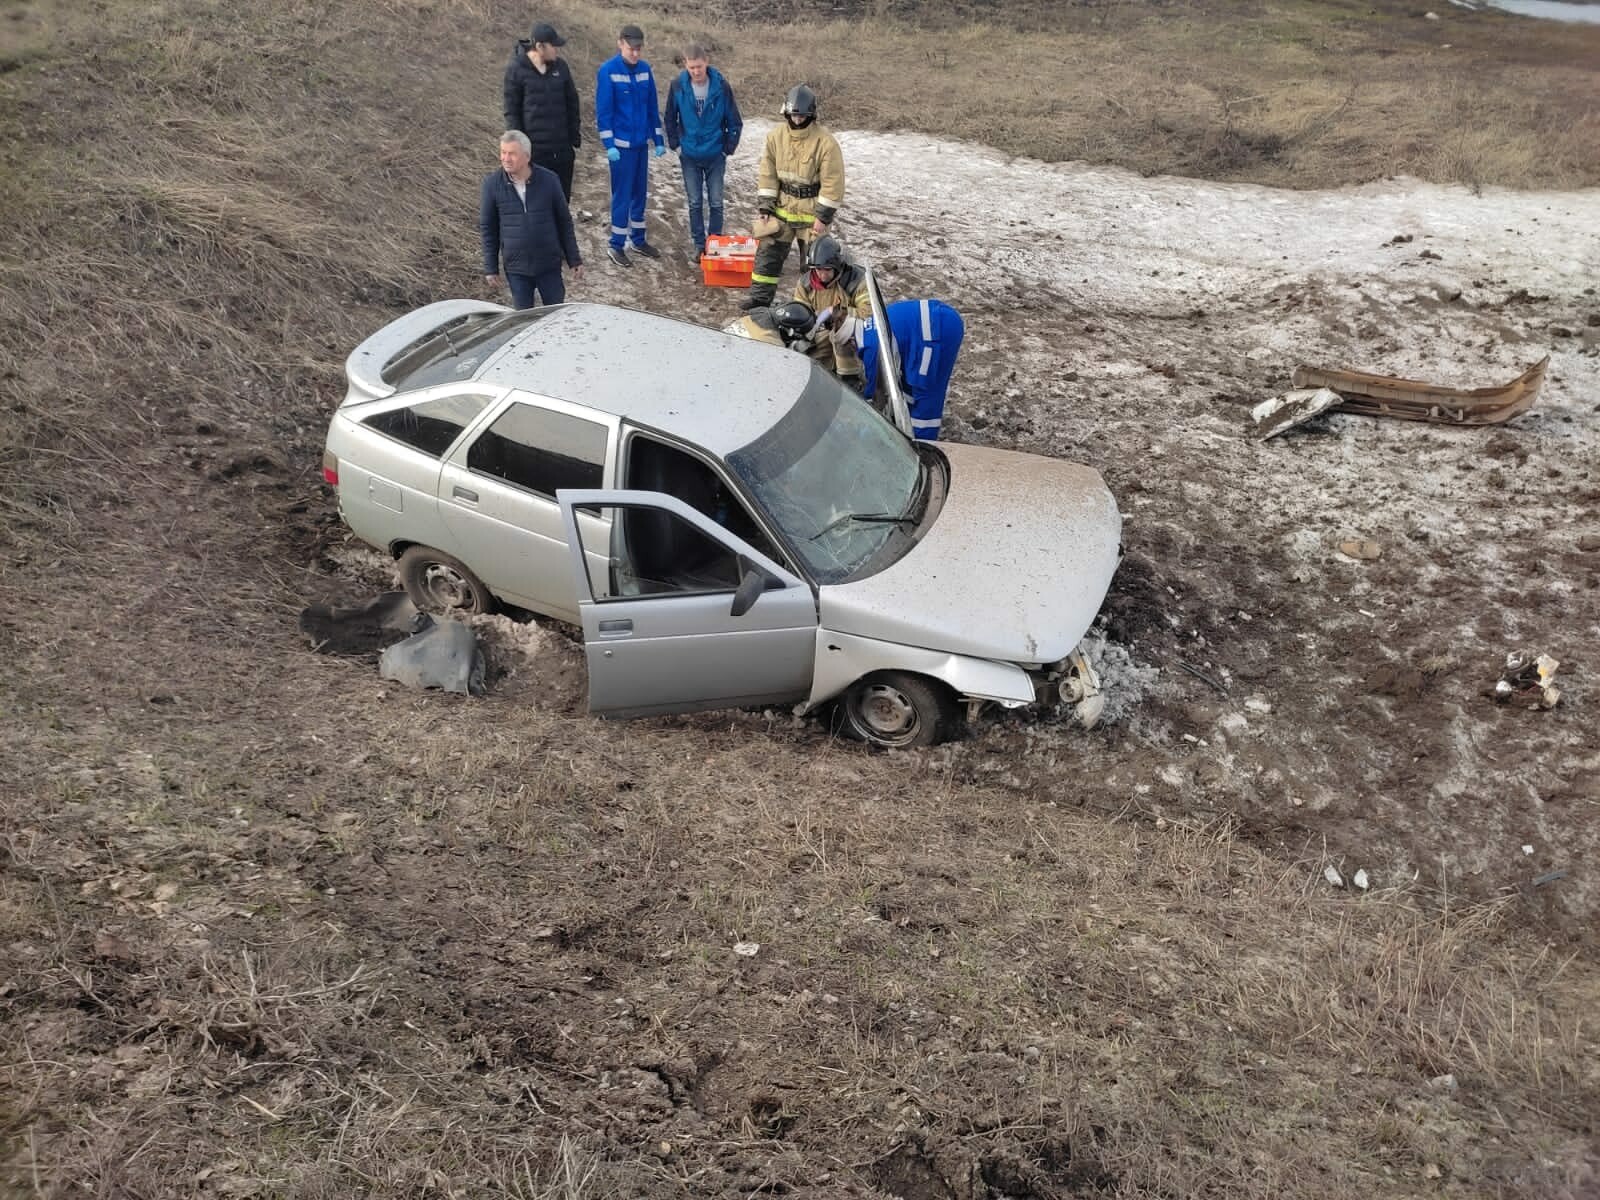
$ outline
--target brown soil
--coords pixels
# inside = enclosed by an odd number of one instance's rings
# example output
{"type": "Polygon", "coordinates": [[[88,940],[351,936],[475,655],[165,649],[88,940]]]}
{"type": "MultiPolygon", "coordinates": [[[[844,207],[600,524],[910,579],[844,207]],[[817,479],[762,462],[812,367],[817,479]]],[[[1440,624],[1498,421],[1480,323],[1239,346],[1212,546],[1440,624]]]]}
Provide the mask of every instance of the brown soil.
{"type": "MultiPolygon", "coordinates": [[[[1362,427],[1360,452],[1397,467],[1382,500],[1395,510],[1439,503],[1407,462],[1456,473],[1465,534],[1503,555],[1493,577],[1417,525],[1376,532],[1384,557],[1339,567],[1296,551],[1297,521],[1256,504],[1273,479],[1328,471],[1315,439],[1279,451],[1188,442],[1184,418],[1243,409],[1274,382],[1214,350],[1215,330],[1279,302],[1249,297],[1192,329],[1154,316],[974,302],[962,388],[951,436],[1079,457],[1098,464],[1134,521],[1104,621],[1132,696],[1119,721],[1090,736],[1022,718],[984,721],[965,742],[916,754],[872,755],[784,712],[739,712],[614,725],[585,716],[582,651],[565,629],[484,618],[494,687],[485,700],[410,693],[379,681],[367,656],[317,656],[296,623],[306,604],[351,604],[390,584],[384,563],[349,544],[315,468],[348,347],[406,308],[470,286],[472,204],[507,31],[527,24],[523,9],[391,0],[360,11],[288,0],[228,10],[180,1],[78,15],[14,4],[0,69],[0,453],[0,1044],[0,1188],[42,1196],[904,1197],[913,1200],[1089,1196],[1600,1195],[1594,944],[1597,768],[1588,680],[1596,666],[1593,423],[1567,396],[1561,422],[1502,436],[1362,427]],[[1557,652],[1569,698],[1549,714],[1483,700],[1507,648],[1557,652]],[[1059,346],[1050,389],[1015,395],[1004,362],[1059,346]],[[1097,369],[1132,345],[1152,345],[1149,374],[1111,394],[1097,369]],[[1377,880],[1368,894],[1322,882],[1328,865],[1377,880]]],[[[1593,70],[1582,34],[1486,18],[1456,44],[1524,69],[1536,92],[1593,70]]],[[[721,321],[729,304],[666,268],[591,277],[585,295],[721,321]]],[[[1192,14],[1209,42],[1235,30],[1242,75],[1262,8],[1192,14]]],[[[564,6],[574,59],[592,62],[617,14],[564,6]]],[[[1495,301],[1513,334],[1572,319],[1557,297],[1495,301]]],[[[1039,30],[1046,8],[962,7],[994,37],[1039,30]]],[[[1360,518],[1375,498],[1329,473],[1330,524],[1360,518]]],[[[1425,27],[1385,6],[1372,13],[1403,57],[1425,27]]],[[[921,7],[851,5],[830,38],[921,7]]],[[[1132,7],[1070,9],[1072,22],[1137,31],[1132,7]]],[[[1273,171],[1214,142],[1216,174],[1267,179],[1273,171]]],[[[1144,169],[1167,153],[1150,140],[1099,157],[1144,169]]],[[[603,213],[603,175],[584,163],[577,203],[603,213]]],[[[943,282],[902,264],[893,284],[913,295],[943,282]]],[[[1352,154],[1376,163],[1386,148],[1350,129],[1352,154]]],[[[762,45],[763,28],[718,25],[727,40],[762,45]]],[[[1581,88],[1556,124],[1593,119],[1581,88]]],[[[661,7],[663,30],[713,13],[661,7]]],[[[843,98],[872,124],[868,90],[843,98]]]]}

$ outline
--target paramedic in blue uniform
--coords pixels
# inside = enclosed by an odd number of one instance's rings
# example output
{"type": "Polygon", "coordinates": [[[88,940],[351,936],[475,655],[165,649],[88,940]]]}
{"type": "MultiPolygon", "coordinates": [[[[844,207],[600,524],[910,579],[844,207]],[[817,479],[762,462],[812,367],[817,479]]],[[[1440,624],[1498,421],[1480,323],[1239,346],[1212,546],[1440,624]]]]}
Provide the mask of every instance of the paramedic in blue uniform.
{"type": "MultiPolygon", "coordinates": [[[[885,311],[901,367],[901,388],[905,392],[914,436],[923,440],[938,439],[948,386],[964,334],[964,323],[957,311],[938,300],[901,300],[888,305],[885,311]]],[[[874,321],[867,322],[861,333],[860,355],[865,369],[864,398],[872,399],[878,379],[879,343],[874,321]]]]}
{"type": "Polygon", "coordinates": [[[629,24],[620,29],[617,54],[597,68],[595,109],[599,135],[609,162],[611,198],[611,223],[608,256],[616,266],[632,267],[626,246],[648,258],[659,258],[659,252],[646,241],[645,224],[649,158],[665,155],[666,141],[653,74],[648,63],[641,58],[644,36],[639,26],[629,24]]]}

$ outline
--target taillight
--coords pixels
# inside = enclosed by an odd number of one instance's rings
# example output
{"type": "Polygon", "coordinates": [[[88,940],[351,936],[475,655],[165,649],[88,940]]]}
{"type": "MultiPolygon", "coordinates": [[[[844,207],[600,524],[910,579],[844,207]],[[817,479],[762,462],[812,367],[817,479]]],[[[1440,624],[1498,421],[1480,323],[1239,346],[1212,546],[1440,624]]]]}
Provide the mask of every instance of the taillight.
{"type": "Polygon", "coordinates": [[[322,460],[321,472],[324,482],[331,486],[337,487],[339,482],[338,469],[338,458],[330,451],[325,451],[322,460]]]}

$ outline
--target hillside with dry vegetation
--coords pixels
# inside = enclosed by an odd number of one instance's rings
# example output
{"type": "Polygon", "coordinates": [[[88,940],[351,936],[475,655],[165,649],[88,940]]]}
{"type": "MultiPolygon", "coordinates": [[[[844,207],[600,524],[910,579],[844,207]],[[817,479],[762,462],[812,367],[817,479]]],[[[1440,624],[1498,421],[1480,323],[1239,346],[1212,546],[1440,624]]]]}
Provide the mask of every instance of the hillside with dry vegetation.
{"type": "MultiPolygon", "coordinates": [[[[1210,686],[1176,667],[1204,645],[1289,714],[1307,712],[1340,664],[1295,649],[1327,611],[1283,585],[1279,558],[1224,576],[1240,545],[1223,520],[1203,529],[1180,487],[1213,478],[1218,454],[1179,425],[1265,384],[1253,365],[1218,367],[1176,400],[1152,390],[1117,401],[1074,367],[1069,448],[1031,426],[986,338],[1003,314],[976,313],[972,348],[960,435],[1094,456],[1136,519],[1104,632],[1164,681],[1125,722],[1082,736],[1013,721],[932,751],[873,755],[783,711],[606,724],[584,714],[583,655],[570,629],[482,618],[495,682],[484,700],[405,691],[378,679],[370,661],[313,655],[295,625],[301,607],[384,587],[384,564],[349,543],[316,466],[349,349],[411,306],[479,289],[472,216],[498,127],[499,73],[528,10],[479,0],[23,3],[0,7],[0,1151],[0,1189],[15,1196],[444,1197],[1255,1197],[1600,1196],[1593,882],[1536,888],[1527,873],[1398,876],[1366,892],[1328,887],[1323,866],[1425,790],[1458,739],[1554,777],[1545,795],[1582,877],[1599,797],[1584,684],[1540,726],[1509,715],[1460,739],[1432,706],[1477,688],[1455,629],[1418,632],[1406,675],[1350,704],[1359,731],[1290,762],[1270,812],[1224,772],[1183,757],[1225,714],[1210,686]],[[1288,808],[1297,764],[1388,798],[1352,815],[1288,808]],[[1390,737],[1397,708],[1419,723],[1390,737]],[[1164,809],[1149,788],[1177,778],[1164,809]]],[[[1478,187],[1593,188],[1600,180],[1600,33],[1447,10],[1439,22],[1392,3],[1059,6],[1040,3],[699,5],[672,1],[647,10],[551,5],[580,78],[606,55],[620,20],[645,23],[658,63],[679,37],[707,36],[753,114],[768,113],[797,71],[818,83],[836,127],[940,134],[1035,158],[1306,189],[1405,175],[1478,187]]],[[[1566,632],[1569,676],[1597,666],[1593,559],[1527,551],[1527,629],[1566,632]]],[[[1592,522],[1593,406],[1556,392],[1578,446],[1490,486],[1592,522]]],[[[1028,346],[1103,348],[1137,319],[1019,300],[1003,317],[1028,346]]],[[[655,283],[598,277],[585,296],[717,319],[690,278],[655,283]]],[[[1507,814],[1476,795],[1401,848],[1421,858],[1507,814]]],[[[1538,296],[1496,301],[1508,337],[1600,311],[1538,296]]],[[[602,165],[584,159],[576,202],[604,213],[602,165]]],[[[1470,466],[1481,449],[1438,442],[1427,453],[1470,466]]],[[[1510,584],[1455,580],[1473,605],[1510,584]]]]}

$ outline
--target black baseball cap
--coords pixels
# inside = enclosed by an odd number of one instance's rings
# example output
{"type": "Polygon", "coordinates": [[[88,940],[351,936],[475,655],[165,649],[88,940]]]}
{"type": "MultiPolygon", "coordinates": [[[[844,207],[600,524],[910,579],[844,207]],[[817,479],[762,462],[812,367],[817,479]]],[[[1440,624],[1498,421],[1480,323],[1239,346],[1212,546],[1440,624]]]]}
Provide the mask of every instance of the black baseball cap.
{"type": "Polygon", "coordinates": [[[645,39],[643,31],[636,25],[629,24],[623,27],[619,35],[619,39],[636,46],[642,45],[645,39]]]}
{"type": "Polygon", "coordinates": [[[542,43],[559,47],[566,45],[566,39],[560,36],[552,25],[547,23],[541,23],[533,27],[530,40],[536,44],[542,43]]]}

